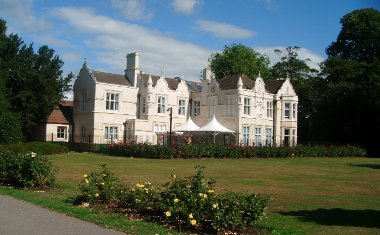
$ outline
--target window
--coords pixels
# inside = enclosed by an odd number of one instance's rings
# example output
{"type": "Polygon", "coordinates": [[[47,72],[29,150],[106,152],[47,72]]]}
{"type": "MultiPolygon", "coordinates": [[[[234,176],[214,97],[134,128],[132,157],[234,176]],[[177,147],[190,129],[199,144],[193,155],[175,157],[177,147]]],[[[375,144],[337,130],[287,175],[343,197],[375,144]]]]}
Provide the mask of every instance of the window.
{"type": "Polygon", "coordinates": [[[67,127],[63,126],[58,126],[57,129],[57,138],[60,139],[66,139],[67,137],[67,127]]]}
{"type": "Polygon", "coordinates": [[[244,98],[244,114],[246,115],[250,115],[250,98],[244,98]]]}
{"type": "Polygon", "coordinates": [[[181,115],[185,115],[185,101],[184,99],[180,99],[179,102],[178,114],[181,115]]]}
{"type": "Polygon", "coordinates": [[[118,127],[114,126],[106,126],[105,129],[105,139],[113,140],[114,141],[118,139],[118,127]]]}
{"type": "Polygon", "coordinates": [[[290,134],[290,129],[284,129],[284,136],[283,145],[285,146],[289,146],[290,134]]]}
{"type": "Polygon", "coordinates": [[[233,104],[232,106],[233,97],[231,96],[226,96],[225,99],[225,115],[228,116],[232,116],[233,114],[233,104]]]}
{"type": "Polygon", "coordinates": [[[106,110],[114,111],[118,111],[119,107],[119,94],[115,93],[107,92],[106,95],[106,110]]]}
{"type": "Polygon", "coordinates": [[[290,102],[289,104],[288,102],[284,104],[284,118],[285,118],[289,119],[290,117],[289,118],[290,112],[290,102]]]}
{"type": "Polygon", "coordinates": [[[157,112],[161,114],[164,114],[166,111],[166,104],[165,97],[163,96],[158,96],[158,102],[157,100],[158,106],[157,112]]]}
{"type": "Polygon", "coordinates": [[[261,127],[257,127],[259,128],[255,128],[255,145],[258,146],[262,144],[261,139],[261,127]]]}
{"type": "Polygon", "coordinates": [[[82,138],[86,137],[86,128],[85,127],[81,127],[80,134],[80,135],[82,138]]]}
{"type": "Polygon", "coordinates": [[[243,129],[243,143],[244,145],[248,145],[249,143],[249,135],[250,127],[248,126],[244,126],[243,129]]]}
{"type": "Polygon", "coordinates": [[[141,104],[142,108],[142,113],[145,113],[146,111],[146,100],[143,96],[141,104]]]}
{"type": "Polygon", "coordinates": [[[266,128],[266,145],[268,146],[272,145],[272,128],[266,128]]]}
{"type": "Polygon", "coordinates": [[[209,117],[213,117],[215,114],[217,102],[217,97],[209,97],[208,102],[209,117]]]}
{"type": "Polygon", "coordinates": [[[200,101],[193,101],[193,116],[199,116],[200,114],[200,101]]]}
{"type": "Polygon", "coordinates": [[[166,129],[166,124],[155,124],[154,127],[154,132],[157,134],[161,133],[165,133],[167,132],[166,129]]]}
{"type": "Polygon", "coordinates": [[[267,104],[267,116],[268,118],[272,118],[273,116],[273,103],[272,101],[268,101],[267,104]]]}
{"type": "Polygon", "coordinates": [[[230,135],[228,134],[224,134],[224,144],[230,144],[230,135]]]}
{"type": "Polygon", "coordinates": [[[81,111],[85,111],[86,109],[87,96],[87,92],[82,92],[81,95],[81,111]]]}
{"type": "Polygon", "coordinates": [[[292,111],[292,117],[293,119],[297,119],[296,114],[297,113],[296,110],[296,104],[293,104],[292,111]]]}

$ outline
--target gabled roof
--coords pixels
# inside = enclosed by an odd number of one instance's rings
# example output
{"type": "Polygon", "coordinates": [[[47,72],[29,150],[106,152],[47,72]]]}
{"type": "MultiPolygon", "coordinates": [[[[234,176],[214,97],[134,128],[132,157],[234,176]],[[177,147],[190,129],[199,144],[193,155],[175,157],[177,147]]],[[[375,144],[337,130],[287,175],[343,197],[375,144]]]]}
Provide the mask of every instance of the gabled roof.
{"type": "Polygon", "coordinates": [[[265,85],[265,88],[268,92],[273,94],[277,94],[277,93],[282,86],[285,81],[286,80],[266,80],[268,81],[264,81],[265,85]]]}
{"type": "MultiPolygon", "coordinates": [[[[169,89],[174,90],[175,90],[178,88],[178,84],[184,79],[177,77],[173,78],[169,78],[165,77],[165,79],[168,84],[169,89]]],[[[184,80],[187,86],[188,86],[189,92],[197,92],[201,91],[201,84],[193,81],[188,81],[184,80]]],[[[145,74],[140,74],[140,76],[144,83],[147,83],[149,78],[149,76],[151,76],[153,84],[151,85],[154,87],[156,86],[157,82],[160,78],[160,76],[145,74]]]]}
{"type": "Polygon", "coordinates": [[[123,75],[108,73],[97,71],[93,71],[93,74],[96,79],[97,82],[113,84],[120,85],[131,86],[131,84],[127,78],[123,75]]]}
{"type": "Polygon", "coordinates": [[[57,124],[73,124],[73,105],[74,105],[73,101],[61,101],[52,112],[48,117],[46,123],[57,124]]]}
{"type": "Polygon", "coordinates": [[[237,74],[235,75],[230,75],[226,76],[219,81],[219,86],[222,90],[237,89],[237,83],[240,76],[241,76],[243,84],[243,89],[252,89],[254,86],[254,81],[251,79],[246,75],[242,74],[242,75],[237,74]]]}

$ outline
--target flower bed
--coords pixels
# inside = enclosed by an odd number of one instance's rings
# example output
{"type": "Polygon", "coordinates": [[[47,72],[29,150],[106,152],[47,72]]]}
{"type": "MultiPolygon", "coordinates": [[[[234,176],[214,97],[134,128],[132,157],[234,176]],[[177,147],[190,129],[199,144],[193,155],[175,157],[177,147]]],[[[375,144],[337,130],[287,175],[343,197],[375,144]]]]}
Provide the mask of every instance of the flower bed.
{"type": "Polygon", "coordinates": [[[181,231],[193,231],[199,233],[217,233],[218,230],[229,231],[237,231],[249,228],[254,228],[256,222],[261,219],[265,215],[269,201],[268,196],[261,196],[257,194],[248,194],[229,192],[230,193],[219,194],[213,190],[214,181],[205,179],[203,172],[204,167],[200,166],[196,167],[196,175],[181,179],[173,175],[172,180],[162,187],[155,187],[149,182],[139,183],[133,186],[129,186],[123,185],[103,164],[101,172],[94,172],[84,175],[84,178],[80,184],[82,205],[93,205],[104,204],[115,207],[122,211],[128,211],[128,213],[135,213],[149,220],[153,220],[175,228],[181,231]]]}
{"type": "Polygon", "coordinates": [[[171,146],[155,145],[147,143],[120,143],[116,144],[111,144],[108,148],[109,154],[117,156],[132,157],[158,158],[162,159],[181,158],[273,158],[296,157],[363,157],[366,155],[366,151],[362,148],[354,146],[324,146],[320,145],[314,146],[307,146],[299,145],[292,147],[259,146],[229,145],[207,144],[179,145],[173,142],[171,146]]]}
{"type": "Polygon", "coordinates": [[[17,187],[22,187],[26,188],[46,186],[51,186],[54,182],[55,179],[54,176],[57,170],[49,160],[47,157],[32,152],[25,154],[17,154],[13,152],[9,151],[4,152],[0,153],[0,183],[5,184],[11,185],[17,187]]]}

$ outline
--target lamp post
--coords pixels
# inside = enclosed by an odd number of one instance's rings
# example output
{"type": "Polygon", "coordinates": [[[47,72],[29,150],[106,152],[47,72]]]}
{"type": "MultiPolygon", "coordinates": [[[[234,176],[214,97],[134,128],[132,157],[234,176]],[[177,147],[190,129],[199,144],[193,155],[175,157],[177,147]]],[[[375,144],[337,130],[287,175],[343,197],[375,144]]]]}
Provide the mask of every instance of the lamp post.
{"type": "Polygon", "coordinates": [[[127,121],[125,121],[124,123],[123,121],[124,129],[123,142],[126,143],[126,139],[127,129],[127,121]]]}
{"type": "Polygon", "coordinates": [[[170,117],[169,122],[169,146],[171,145],[172,135],[172,107],[168,108],[167,110],[169,113],[169,119],[170,117]]]}

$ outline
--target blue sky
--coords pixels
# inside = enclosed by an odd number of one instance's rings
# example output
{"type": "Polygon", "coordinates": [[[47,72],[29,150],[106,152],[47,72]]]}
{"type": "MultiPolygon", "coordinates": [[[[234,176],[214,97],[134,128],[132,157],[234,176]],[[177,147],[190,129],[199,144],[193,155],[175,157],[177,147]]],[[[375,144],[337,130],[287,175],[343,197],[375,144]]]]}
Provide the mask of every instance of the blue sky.
{"type": "Polygon", "coordinates": [[[72,71],[77,74],[86,56],[91,69],[121,74],[125,68],[126,54],[138,51],[141,55],[141,69],[146,73],[158,75],[162,69],[165,76],[183,76],[188,80],[199,80],[201,69],[207,66],[211,53],[222,51],[225,45],[233,43],[241,43],[269,56],[272,64],[279,60],[272,50],[295,45],[301,47],[300,57],[311,59],[310,65],[314,67],[326,58],[325,49],[331,42],[335,41],[341,26],[339,21],[342,16],[356,9],[371,7],[379,10],[380,0],[100,0],[96,1],[92,0],[73,1],[69,0],[0,0],[0,17],[7,21],[8,33],[16,33],[28,43],[33,42],[36,49],[45,44],[54,49],[64,62],[64,74],[72,71]]]}

